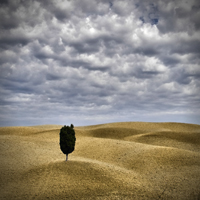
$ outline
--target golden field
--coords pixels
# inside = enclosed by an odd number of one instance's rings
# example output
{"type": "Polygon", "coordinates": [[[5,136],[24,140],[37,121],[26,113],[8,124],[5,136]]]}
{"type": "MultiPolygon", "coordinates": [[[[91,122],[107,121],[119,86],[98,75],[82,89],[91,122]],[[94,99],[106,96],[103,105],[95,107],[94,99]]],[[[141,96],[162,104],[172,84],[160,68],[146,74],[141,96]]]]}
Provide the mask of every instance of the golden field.
{"type": "Polygon", "coordinates": [[[177,123],[158,123],[136,122],[122,122],[90,126],[78,127],[75,126],[76,138],[76,142],[75,151],[69,155],[69,160],[65,162],[65,155],[61,152],[59,144],[59,133],[62,126],[56,125],[50,125],[26,127],[0,127],[0,199],[12,200],[19,199],[27,200],[28,199],[85,199],[89,200],[98,199],[152,199],[200,200],[200,125],[177,123]]]}

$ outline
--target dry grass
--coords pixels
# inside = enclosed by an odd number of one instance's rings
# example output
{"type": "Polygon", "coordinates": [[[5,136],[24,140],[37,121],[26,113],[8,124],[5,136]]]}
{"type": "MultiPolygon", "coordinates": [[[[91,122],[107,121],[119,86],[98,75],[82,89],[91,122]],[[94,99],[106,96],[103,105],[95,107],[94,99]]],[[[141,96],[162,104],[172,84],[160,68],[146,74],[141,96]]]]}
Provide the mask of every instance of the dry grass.
{"type": "Polygon", "coordinates": [[[88,199],[166,199],[187,200],[200,199],[200,125],[185,124],[177,123],[155,123],[133,122],[127,122],[125,123],[114,123],[91,126],[79,127],[75,127],[77,141],[75,151],[69,155],[69,161],[65,163],[65,155],[60,151],[59,144],[59,131],[61,126],[48,125],[29,127],[0,127],[0,199],[88,199]]]}

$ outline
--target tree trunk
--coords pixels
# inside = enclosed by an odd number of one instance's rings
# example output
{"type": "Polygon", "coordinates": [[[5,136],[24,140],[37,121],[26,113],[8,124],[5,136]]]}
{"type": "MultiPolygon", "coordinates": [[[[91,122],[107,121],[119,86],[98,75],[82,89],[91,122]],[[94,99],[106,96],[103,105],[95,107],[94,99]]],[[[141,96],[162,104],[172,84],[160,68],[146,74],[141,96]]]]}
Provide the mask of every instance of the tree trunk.
{"type": "Polygon", "coordinates": [[[66,154],[66,161],[68,161],[68,154],[66,154]]]}

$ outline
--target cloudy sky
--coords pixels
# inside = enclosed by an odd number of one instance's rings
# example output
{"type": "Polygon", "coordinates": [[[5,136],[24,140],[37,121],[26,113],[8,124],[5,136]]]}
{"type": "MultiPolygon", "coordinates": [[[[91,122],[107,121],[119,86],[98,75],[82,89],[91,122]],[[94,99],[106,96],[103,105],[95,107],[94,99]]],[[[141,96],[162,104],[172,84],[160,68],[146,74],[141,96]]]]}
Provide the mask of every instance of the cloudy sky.
{"type": "Polygon", "coordinates": [[[72,123],[76,126],[123,121],[175,122],[180,122],[200,124],[200,6],[199,0],[156,0],[152,1],[146,0],[56,0],[0,0],[0,126],[55,124],[63,125],[72,123]]]}

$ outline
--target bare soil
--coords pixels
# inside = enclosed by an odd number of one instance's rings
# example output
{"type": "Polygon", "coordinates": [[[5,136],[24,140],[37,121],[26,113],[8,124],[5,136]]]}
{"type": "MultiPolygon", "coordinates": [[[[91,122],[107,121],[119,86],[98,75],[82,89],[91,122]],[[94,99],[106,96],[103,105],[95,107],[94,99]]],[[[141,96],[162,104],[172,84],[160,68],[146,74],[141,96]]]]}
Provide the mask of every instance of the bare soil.
{"type": "Polygon", "coordinates": [[[81,127],[75,127],[76,137],[76,142],[75,151],[69,155],[69,160],[65,162],[65,155],[61,152],[59,144],[59,133],[62,126],[54,125],[50,125],[27,127],[0,127],[0,199],[4,200],[27,199],[79,199],[84,199],[90,200],[97,199],[143,199],[154,200],[158,199],[195,200],[200,200],[200,125],[177,123],[157,123],[135,122],[123,122],[81,127]]]}

